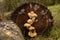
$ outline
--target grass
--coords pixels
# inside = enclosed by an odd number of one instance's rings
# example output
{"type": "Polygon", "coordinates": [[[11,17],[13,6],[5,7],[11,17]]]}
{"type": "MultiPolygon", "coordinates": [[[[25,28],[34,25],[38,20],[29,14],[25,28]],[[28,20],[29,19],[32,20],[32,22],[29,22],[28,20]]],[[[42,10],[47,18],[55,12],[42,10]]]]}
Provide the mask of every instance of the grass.
{"type": "Polygon", "coordinates": [[[57,5],[51,6],[48,7],[49,10],[50,8],[50,12],[51,11],[54,18],[55,19],[59,18],[57,19],[60,20],[59,16],[60,18],[59,14],[60,16],[59,10],[60,12],[60,4],[57,5]]]}
{"type": "Polygon", "coordinates": [[[60,40],[60,4],[56,5],[47,7],[51,10],[54,20],[54,24],[53,28],[51,32],[51,35],[50,36],[54,38],[56,39],[54,40],[60,40]]]}

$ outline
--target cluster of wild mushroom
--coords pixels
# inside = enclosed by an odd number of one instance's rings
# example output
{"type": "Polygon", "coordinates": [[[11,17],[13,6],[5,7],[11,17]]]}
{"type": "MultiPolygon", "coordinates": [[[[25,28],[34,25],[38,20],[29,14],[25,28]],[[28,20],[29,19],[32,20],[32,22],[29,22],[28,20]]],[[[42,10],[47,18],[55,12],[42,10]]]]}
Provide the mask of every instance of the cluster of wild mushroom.
{"type": "Polygon", "coordinates": [[[34,11],[32,11],[28,13],[28,15],[30,19],[27,20],[27,23],[24,24],[24,28],[25,27],[29,30],[28,35],[31,37],[35,37],[37,34],[34,26],[30,26],[37,20],[35,20],[37,16],[36,12],[35,14],[34,11]]]}

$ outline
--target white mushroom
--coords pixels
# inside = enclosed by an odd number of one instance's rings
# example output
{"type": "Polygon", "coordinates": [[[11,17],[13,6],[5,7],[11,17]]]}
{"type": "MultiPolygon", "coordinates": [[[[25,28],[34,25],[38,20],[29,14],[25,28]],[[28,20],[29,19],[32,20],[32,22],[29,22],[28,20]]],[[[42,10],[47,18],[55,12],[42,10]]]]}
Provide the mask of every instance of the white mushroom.
{"type": "Polygon", "coordinates": [[[25,26],[28,30],[29,29],[28,35],[31,37],[35,37],[37,34],[35,30],[35,27],[31,26],[31,23],[32,25],[34,21],[38,21],[39,20],[35,20],[37,16],[36,12],[35,14],[34,11],[32,11],[28,13],[28,16],[31,18],[26,21],[28,22],[24,24],[24,28],[25,26]]]}
{"type": "Polygon", "coordinates": [[[31,11],[31,14],[36,17],[38,16],[36,15],[38,14],[34,13],[34,11],[31,11]]]}
{"type": "Polygon", "coordinates": [[[29,13],[28,14],[28,15],[30,18],[37,17],[37,14],[32,11],[29,13]]]}
{"type": "Polygon", "coordinates": [[[38,35],[37,34],[34,30],[34,32],[29,31],[31,32],[28,32],[28,34],[30,37],[34,37],[38,35]]]}
{"type": "Polygon", "coordinates": [[[28,23],[25,23],[24,26],[25,27],[29,27],[32,26],[28,23]]]}
{"type": "Polygon", "coordinates": [[[27,21],[29,24],[33,24],[34,20],[30,19],[29,19],[27,21]]]}
{"type": "Polygon", "coordinates": [[[32,20],[35,21],[36,17],[33,17],[32,20]]]}
{"type": "Polygon", "coordinates": [[[36,28],[32,26],[31,26],[30,25],[29,30],[32,30],[36,28]]]}

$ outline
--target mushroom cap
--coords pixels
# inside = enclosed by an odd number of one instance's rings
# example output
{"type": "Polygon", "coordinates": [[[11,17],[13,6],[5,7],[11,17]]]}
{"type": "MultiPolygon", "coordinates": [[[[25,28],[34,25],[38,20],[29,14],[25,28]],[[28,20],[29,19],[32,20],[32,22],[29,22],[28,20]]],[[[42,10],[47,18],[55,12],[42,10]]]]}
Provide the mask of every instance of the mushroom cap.
{"type": "Polygon", "coordinates": [[[37,17],[37,15],[38,14],[34,13],[34,11],[32,11],[28,13],[28,15],[30,18],[37,17]]]}
{"type": "Polygon", "coordinates": [[[38,35],[37,34],[34,30],[33,34],[30,30],[30,32],[28,32],[28,34],[30,37],[34,37],[38,35]]]}
{"type": "Polygon", "coordinates": [[[29,23],[26,23],[25,22],[24,27],[28,27],[27,28],[31,26],[29,23]]]}
{"type": "Polygon", "coordinates": [[[29,24],[33,24],[34,20],[30,19],[29,19],[27,21],[29,24]]]}
{"type": "Polygon", "coordinates": [[[35,27],[31,26],[30,25],[29,30],[35,30],[35,27]]]}

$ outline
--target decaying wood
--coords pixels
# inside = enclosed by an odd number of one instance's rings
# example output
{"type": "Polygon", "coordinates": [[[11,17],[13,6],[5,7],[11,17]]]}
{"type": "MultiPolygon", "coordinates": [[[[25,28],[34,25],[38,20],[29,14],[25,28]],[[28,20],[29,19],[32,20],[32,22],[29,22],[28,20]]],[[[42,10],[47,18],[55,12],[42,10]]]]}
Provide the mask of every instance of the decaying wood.
{"type": "Polygon", "coordinates": [[[13,20],[13,22],[14,22],[21,28],[22,32],[26,38],[27,35],[29,38],[28,34],[29,30],[28,29],[24,27],[24,25],[27,21],[29,18],[28,13],[31,11],[35,11],[33,12],[37,14],[37,18],[35,18],[39,21],[33,23],[32,26],[33,26],[37,29],[35,29],[38,35],[42,34],[40,35],[42,35],[49,32],[51,28],[53,25],[53,17],[50,11],[44,6],[37,3],[26,3],[22,5],[15,10],[11,15],[11,20],[13,20]]]}

